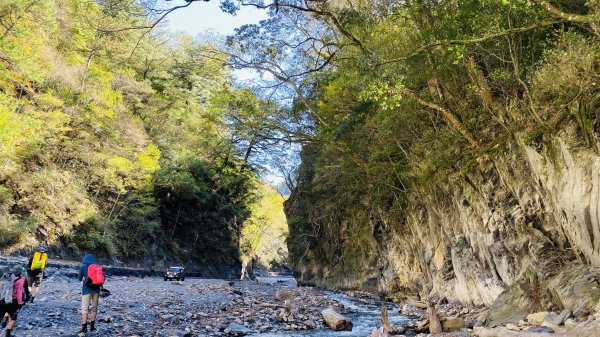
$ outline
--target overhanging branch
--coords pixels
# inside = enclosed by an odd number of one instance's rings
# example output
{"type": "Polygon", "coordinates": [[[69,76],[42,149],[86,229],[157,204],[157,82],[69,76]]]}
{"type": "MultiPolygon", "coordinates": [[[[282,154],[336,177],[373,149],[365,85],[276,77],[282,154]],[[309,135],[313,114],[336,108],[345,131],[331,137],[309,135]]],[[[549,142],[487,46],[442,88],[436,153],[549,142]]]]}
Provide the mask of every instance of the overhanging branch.
{"type": "Polygon", "coordinates": [[[398,58],[387,60],[374,64],[373,66],[377,67],[388,64],[393,63],[401,62],[411,58],[427,50],[435,47],[453,45],[464,45],[485,42],[496,38],[513,34],[525,32],[561,23],[566,20],[559,19],[549,20],[541,21],[532,25],[528,26],[509,29],[504,31],[473,39],[459,39],[439,41],[433,42],[420,47],[411,53],[407,55],[398,58]]]}

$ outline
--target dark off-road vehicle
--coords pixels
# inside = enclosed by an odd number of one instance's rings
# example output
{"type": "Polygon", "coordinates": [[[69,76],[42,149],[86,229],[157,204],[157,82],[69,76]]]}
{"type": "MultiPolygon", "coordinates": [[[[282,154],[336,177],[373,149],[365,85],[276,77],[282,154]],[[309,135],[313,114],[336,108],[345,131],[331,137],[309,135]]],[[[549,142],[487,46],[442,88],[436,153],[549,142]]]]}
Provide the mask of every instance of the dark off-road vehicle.
{"type": "Polygon", "coordinates": [[[182,267],[169,267],[171,268],[167,269],[164,275],[164,279],[165,281],[170,280],[177,280],[184,281],[185,279],[185,269],[182,267]]]}

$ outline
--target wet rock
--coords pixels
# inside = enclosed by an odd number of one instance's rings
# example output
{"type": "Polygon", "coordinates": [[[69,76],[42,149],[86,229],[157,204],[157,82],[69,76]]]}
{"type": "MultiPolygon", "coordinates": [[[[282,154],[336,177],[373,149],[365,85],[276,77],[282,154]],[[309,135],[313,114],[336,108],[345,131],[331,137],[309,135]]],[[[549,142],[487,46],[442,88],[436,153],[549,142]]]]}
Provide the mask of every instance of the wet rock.
{"type": "Polygon", "coordinates": [[[372,332],[368,337],[390,337],[391,335],[382,327],[380,327],[372,332]]]}

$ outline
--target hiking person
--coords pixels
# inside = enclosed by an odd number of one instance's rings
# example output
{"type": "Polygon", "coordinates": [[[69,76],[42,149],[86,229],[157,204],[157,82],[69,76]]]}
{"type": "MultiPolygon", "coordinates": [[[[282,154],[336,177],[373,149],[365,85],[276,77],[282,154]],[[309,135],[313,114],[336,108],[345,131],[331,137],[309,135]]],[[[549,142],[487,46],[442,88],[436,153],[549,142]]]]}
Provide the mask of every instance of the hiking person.
{"type": "Polygon", "coordinates": [[[1,316],[0,314],[2,320],[1,329],[3,329],[7,326],[10,316],[4,309],[5,303],[5,298],[11,298],[13,292],[9,290],[9,286],[14,283],[14,277],[11,272],[11,268],[7,266],[1,271],[0,278],[0,310],[1,316]]]}
{"type": "Polygon", "coordinates": [[[33,303],[35,298],[38,294],[40,288],[44,273],[47,257],[47,253],[45,248],[38,248],[29,260],[27,267],[27,279],[29,286],[29,290],[32,294],[30,299],[30,303],[33,303]]]}
{"type": "Polygon", "coordinates": [[[104,276],[101,267],[95,263],[94,258],[92,254],[85,254],[79,271],[78,280],[83,282],[82,289],[81,314],[82,318],[82,326],[79,332],[81,334],[87,333],[88,309],[91,304],[91,312],[90,331],[92,332],[96,330],[95,323],[98,307],[98,303],[100,295],[100,291],[104,282],[104,276]]]}
{"type": "Polygon", "coordinates": [[[19,310],[26,302],[30,296],[27,281],[22,275],[25,269],[25,268],[19,265],[15,265],[11,270],[5,270],[1,278],[0,289],[0,316],[9,315],[9,320],[6,329],[5,337],[11,337],[11,333],[14,328],[19,310]]]}

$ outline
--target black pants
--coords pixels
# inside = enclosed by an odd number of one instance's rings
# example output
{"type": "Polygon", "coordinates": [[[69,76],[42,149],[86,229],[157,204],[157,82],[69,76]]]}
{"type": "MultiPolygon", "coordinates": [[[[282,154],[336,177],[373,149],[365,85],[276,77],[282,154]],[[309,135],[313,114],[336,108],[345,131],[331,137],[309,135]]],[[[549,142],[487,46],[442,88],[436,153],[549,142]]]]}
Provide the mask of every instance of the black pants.
{"type": "Polygon", "coordinates": [[[13,301],[9,303],[5,303],[4,299],[0,302],[0,319],[2,319],[7,312],[13,321],[17,319],[18,310],[20,306],[19,305],[16,300],[13,300],[13,301]]]}

